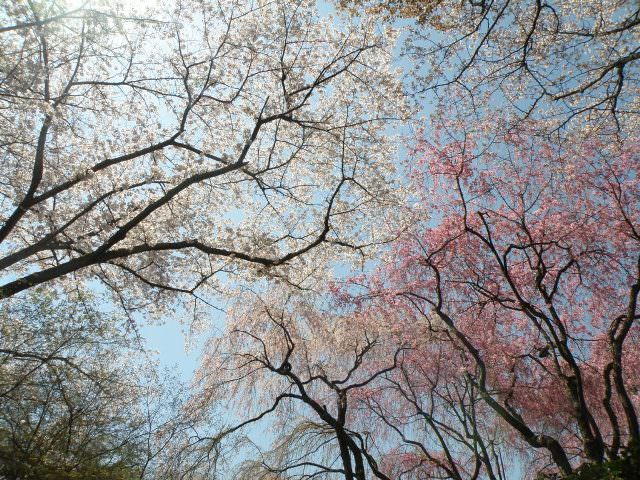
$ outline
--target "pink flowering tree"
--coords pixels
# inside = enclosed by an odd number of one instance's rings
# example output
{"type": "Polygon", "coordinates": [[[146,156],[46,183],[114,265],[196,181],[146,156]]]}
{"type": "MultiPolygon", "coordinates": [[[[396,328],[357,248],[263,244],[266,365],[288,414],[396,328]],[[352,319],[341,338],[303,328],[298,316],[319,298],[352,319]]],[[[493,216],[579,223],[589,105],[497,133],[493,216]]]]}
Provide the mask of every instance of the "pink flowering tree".
{"type": "MultiPolygon", "coordinates": [[[[368,283],[367,297],[381,308],[404,312],[413,325],[404,334],[431,342],[410,373],[396,388],[414,408],[424,409],[417,400],[432,395],[431,405],[443,404],[432,399],[462,380],[479,397],[485,423],[491,420],[514,450],[525,452],[535,470],[568,474],[581,464],[616,459],[640,439],[637,411],[640,400],[638,302],[640,287],[640,150],[637,139],[607,145],[598,140],[559,143],[537,137],[534,123],[506,135],[492,136],[489,127],[471,132],[462,125],[442,123],[433,142],[423,141],[410,168],[418,196],[415,208],[416,227],[397,244],[388,263],[368,283]],[[441,380],[420,392],[410,386],[425,385],[439,371],[441,380]],[[444,348],[447,354],[434,354],[436,348],[444,348]]],[[[415,462],[437,464],[423,453],[415,462]]],[[[471,435],[491,444],[495,441],[478,432],[471,435]]]]}
{"type": "MultiPolygon", "coordinates": [[[[363,397],[370,423],[376,424],[376,434],[386,439],[387,447],[380,462],[389,477],[407,480],[427,478],[468,479],[488,478],[493,479],[506,479],[511,472],[505,468],[503,454],[506,438],[493,413],[483,402],[479,391],[472,379],[459,370],[457,365],[464,362],[463,355],[451,349],[444,330],[417,329],[407,326],[414,336],[400,366],[388,374],[363,397]]],[[[404,315],[414,321],[415,317],[404,315]]]]}

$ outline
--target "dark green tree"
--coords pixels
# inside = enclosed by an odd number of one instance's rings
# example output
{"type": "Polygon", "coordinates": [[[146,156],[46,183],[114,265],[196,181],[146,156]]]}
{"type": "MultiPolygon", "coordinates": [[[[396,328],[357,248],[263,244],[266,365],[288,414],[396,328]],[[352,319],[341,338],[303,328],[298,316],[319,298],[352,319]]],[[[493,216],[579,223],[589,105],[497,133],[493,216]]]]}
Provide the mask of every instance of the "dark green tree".
{"type": "Polygon", "coordinates": [[[153,381],[153,368],[136,344],[135,337],[118,326],[118,321],[91,307],[85,299],[63,300],[38,292],[26,298],[3,303],[0,310],[0,478],[11,480],[84,480],[88,479],[125,480],[143,477],[155,454],[153,447],[158,437],[153,420],[152,397],[158,396],[157,379],[153,381]]]}

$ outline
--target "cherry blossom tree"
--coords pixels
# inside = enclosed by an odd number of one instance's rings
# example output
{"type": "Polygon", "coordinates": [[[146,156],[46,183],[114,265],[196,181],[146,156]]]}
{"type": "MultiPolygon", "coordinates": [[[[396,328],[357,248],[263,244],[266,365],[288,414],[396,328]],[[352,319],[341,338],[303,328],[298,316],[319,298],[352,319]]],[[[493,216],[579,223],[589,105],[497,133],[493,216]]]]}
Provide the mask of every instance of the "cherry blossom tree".
{"type": "Polygon", "coordinates": [[[401,196],[392,179],[394,142],[387,129],[389,122],[404,116],[401,86],[390,67],[393,36],[379,35],[369,23],[352,23],[320,17],[313,2],[193,1],[159,3],[146,11],[128,9],[114,2],[87,2],[75,10],[58,1],[4,2],[0,14],[0,98],[1,106],[0,267],[3,273],[2,298],[54,280],[60,285],[98,279],[126,309],[162,306],[167,294],[187,295],[197,303],[228,287],[233,279],[268,275],[298,284],[321,269],[333,244],[349,254],[364,254],[366,247],[388,241],[388,231],[374,227],[376,218],[383,218],[401,196]]]}
{"type": "MultiPolygon", "coordinates": [[[[373,20],[322,16],[313,0],[160,0],[150,8],[93,0],[74,6],[61,0],[17,1],[0,5],[0,327],[0,382],[3,419],[16,444],[45,458],[98,458],[105,450],[140,462],[139,477],[273,479],[509,479],[515,475],[512,457],[533,476],[564,477],[586,466],[619,460],[640,448],[640,329],[640,139],[637,134],[640,10],[635,2],[616,1],[438,1],[348,2],[391,17],[416,18],[403,52],[414,61],[414,88],[436,100],[434,122],[398,175],[393,123],[410,115],[402,84],[392,66],[396,32],[377,28],[373,20]],[[133,366],[115,354],[130,349],[129,338],[108,322],[73,317],[89,290],[105,292],[127,312],[169,313],[173,307],[190,304],[195,318],[203,305],[227,297],[225,326],[208,341],[191,396],[170,423],[137,393],[133,366]],[[66,324],[56,317],[34,331],[20,322],[20,309],[39,304],[30,293],[73,301],[66,324]],[[336,264],[358,259],[367,272],[344,283],[328,282],[336,264]],[[75,420],[86,413],[91,425],[116,434],[101,445],[75,420]],[[124,398],[115,405],[101,387],[105,376],[114,383],[109,393],[124,398]],[[47,442],[55,436],[68,446],[63,454],[47,442]],[[115,349],[101,348],[100,334],[113,340],[115,349]],[[266,431],[258,442],[250,430],[266,431]],[[394,242],[382,257],[379,246],[394,242]]],[[[14,456],[4,441],[0,455],[14,456]]]]}
{"type": "Polygon", "coordinates": [[[245,458],[232,476],[239,479],[280,478],[344,478],[348,480],[363,480],[369,478],[390,479],[376,461],[385,445],[367,429],[367,417],[362,415],[363,394],[401,364],[405,351],[404,346],[384,340],[380,325],[350,316],[345,317],[321,308],[317,295],[303,295],[288,288],[280,288],[265,295],[247,292],[230,315],[225,331],[210,341],[197,377],[198,387],[186,409],[195,425],[209,425],[211,412],[221,408],[232,410],[234,423],[228,418],[213,435],[193,435],[183,447],[194,471],[212,474],[230,453],[228,443],[235,450],[232,456],[245,458]],[[261,444],[246,443],[241,450],[236,436],[244,434],[251,440],[250,428],[260,429],[261,444]]]}
{"type": "Polygon", "coordinates": [[[257,461],[244,464],[248,476],[311,475],[332,478],[367,478],[511,478],[518,473],[511,459],[532,475],[568,475],[577,469],[623,458],[637,446],[640,381],[635,363],[640,348],[637,301],[640,290],[640,168],[638,142],[604,142],[599,139],[554,142],[537,134],[539,126],[532,121],[504,136],[503,125],[469,126],[453,120],[441,122],[434,141],[424,141],[407,164],[416,193],[411,215],[415,225],[403,234],[374,272],[351,279],[346,286],[319,294],[332,299],[324,308],[317,294],[297,292],[293,299],[272,283],[257,300],[241,299],[224,334],[210,344],[201,373],[201,390],[191,403],[193,412],[204,412],[225,398],[248,409],[251,414],[216,436],[203,436],[192,443],[205,449],[218,448],[229,435],[272,415],[280,420],[273,449],[260,450],[257,461]],[[345,394],[344,430],[358,448],[345,442],[353,470],[340,452],[340,397],[345,394]],[[364,470],[357,470],[359,454],[364,470]]]}
{"type": "Polygon", "coordinates": [[[394,479],[447,478],[478,478],[507,479],[512,470],[505,466],[502,449],[509,439],[497,425],[495,413],[483,403],[475,384],[453,363],[444,363],[461,352],[452,349],[444,331],[429,330],[405,309],[385,309],[385,304],[371,308],[368,302],[354,308],[351,304],[341,306],[328,291],[320,295],[279,288],[265,294],[248,293],[229,314],[227,329],[209,341],[198,375],[198,386],[185,410],[185,424],[193,424],[193,432],[175,446],[173,472],[186,471],[195,478],[214,474],[242,479],[296,478],[394,479]]]}
{"type": "MultiPolygon", "coordinates": [[[[566,475],[581,465],[617,459],[640,441],[638,422],[640,383],[637,366],[639,352],[638,299],[640,288],[640,153],[637,138],[621,143],[603,142],[595,137],[589,141],[553,142],[540,138],[535,121],[507,135],[491,133],[502,128],[485,125],[483,135],[467,132],[463,123],[442,121],[435,140],[422,142],[411,168],[420,193],[414,209],[417,227],[394,248],[387,265],[367,281],[367,298],[391,311],[404,309],[417,327],[438,334],[429,348],[444,344],[449,354],[435,359],[429,353],[422,356],[428,373],[436,368],[459,370],[451,375],[452,381],[432,388],[436,393],[463,378],[493,414],[495,424],[508,433],[512,450],[526,451],[535,470],[566,475]]],[[[409,378],[403,390],[413,397],[410,386],[421,380],[409,378]]]]}
{"type": "Polygon", "coordinates": [[[526,117],[546,121],[538,124],[542,133],[576,126],[580,129],[586,126],[590,132],[633,134],[638,129],[638,80],[640,61],[639,39],[640,29],[640,8],[636,2],[616,0],[597,1],[435,0],[348,0],[340,3],[356,11],[364,11],[392,19],[407,18],[417,20],[408,37],[405,53],[416,61],[416,90],[435,95],[450,116],[457,109],[461,118],[491,116],[497,105],[501,105],[501,115],[509,115],[515,123],[526,117]]]}

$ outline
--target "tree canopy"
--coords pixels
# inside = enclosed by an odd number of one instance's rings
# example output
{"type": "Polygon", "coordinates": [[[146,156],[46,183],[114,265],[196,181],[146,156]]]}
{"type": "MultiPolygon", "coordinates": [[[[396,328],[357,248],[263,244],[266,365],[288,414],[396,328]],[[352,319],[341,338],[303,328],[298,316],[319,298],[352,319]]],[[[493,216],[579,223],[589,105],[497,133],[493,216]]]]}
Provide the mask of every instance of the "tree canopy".
{"type": "Polygon", "coordinates": [[[299,283],[310,273],[296,258],[331,244],[354,251],[389,239],[371,221],[398,203],[393,179],[395,146],[387,130],[389,123],[404,118],[401,85],[391,70],[391,40],[376,33],[371,24],[350,22],[336,27],[318,16],[310,2],[177,2],[169,8],[151,9],[138,18],[116,5],[94,3],[78,10],[65,10],[64,1],[5,3],[1,17],[7,25],[2,33],[2,152],[1,269],[11,274],[0,288],[2,298],[53,280],[99,279],[128,308],[159,306],[167,293],[181,294],[204,301],[226,287],[217,280],[228,275],[260,276],[263,271],[299,283]]]}
{"type": "Polygon", "coordinates": [[[141,0],[135,3],[100,0],[9,0],[0,9],[0,477],[15,480],[97,479],[380,480],[632,480],[640,464],[640,308],[640,146],[639,129],[640,4],[628,1],[456,0],[346,0],[332,4],[307,0],[141,0]],[[156,322],[182,322],[200,351],[200,365],[191,380],[163,371],[163,358],[145,345],[144,326],[156,322]]]}

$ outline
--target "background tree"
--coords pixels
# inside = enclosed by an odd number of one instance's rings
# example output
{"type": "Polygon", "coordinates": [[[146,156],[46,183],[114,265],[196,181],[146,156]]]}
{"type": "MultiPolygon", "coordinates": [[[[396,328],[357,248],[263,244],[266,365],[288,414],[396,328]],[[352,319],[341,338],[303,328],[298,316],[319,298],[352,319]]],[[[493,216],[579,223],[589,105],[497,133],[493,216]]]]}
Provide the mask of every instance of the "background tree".
{"type": "Polygon", "coordinates": [[[411,346],[398,369],[385,375],[384,379],[366,393],[363,411],[375,427],[375,434],[386,439],[387,448],[380,462],[389,478],[408,480],[428,478],[443,479],[512,479],[515,473],[507,458],[517,457],[510,451],[508,438],[493,412],[483,402],[480,394],[473,381],[459,367],[465,357],[452,348],[444,330],[434,327],[424,328],[424,321],[404,314],[404,319],[393,317],[402,324],[411,346]]]}
{"type": "Polygon", "coordinates": [[[0,13],[0,83],[2,149],[0,226],[0,267],[4,273],[1,298],[56,279],[99,279],[125,308],[159,307],[166,293],[186,294],[197,303],[228,287],[237,274],[278,276],[300,283],[324,261],[328,243],[362,252],[362,247],[388,240],[388,234],[372,225],[401,195],[392,188],[394,142],[387,129],[388,122],[403,116],[401,87],[390,68],[389,39],[377,34],[369,23],[334,23],[319,16],[313,2],[170,2],[135,15],[112,3],[88,3],[84,8],[68,11],[61,2],[5,2],[0,13]],[[317,247],[315,258],[293,261],[317,247]]]}
{"type": "Polygon", "coordinates": [[[135,337],[122,331],[113,319],[93,309],[85,299],[61,300],[45,294],[40,290],[38,295],[30,295],[27,301],[4,302],[0,316],[0,470],[1,478],[42,480],[65,479],[126,479],[143,478],[161,447],[171,434],[166,414],[159,403],[170,404],[171,400],[159,379],[150,358],[140,354],[135,337]]]}

